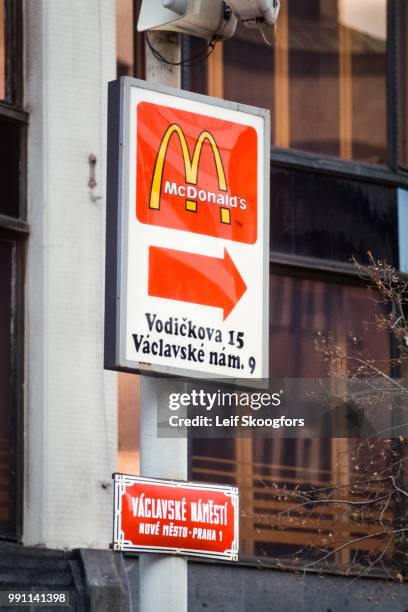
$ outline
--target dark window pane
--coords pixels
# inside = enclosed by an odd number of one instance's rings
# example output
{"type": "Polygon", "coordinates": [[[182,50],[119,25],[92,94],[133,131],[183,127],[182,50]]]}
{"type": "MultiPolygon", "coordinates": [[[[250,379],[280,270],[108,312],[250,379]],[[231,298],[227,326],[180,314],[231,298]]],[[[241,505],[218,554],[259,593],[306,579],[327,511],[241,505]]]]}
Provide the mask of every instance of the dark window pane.
{"type": "Polygon", "coordinates": [[[367,251],[371,250],[377,258],[385,258],[391,263],[398,265],[397,257],[396,214],[396,190],[389,187],[306,172],[272,168],[271,175],[271,250],[293,254],[349,262],[351,257],[365,258],[367,251]]]}
{"type": "Polygon", "coordinates": [[[10,431],[11,403],[12,399],[11,394],[11,335],[12,313],[11,309],[12,299],[11,287],[12,277],[12,247],[7,243],[0,241],[0,531],[8,528],[12,519],[11,514],[11,491],[12,487],[11,476],[11,453],[12,443],[10,431]]]}
{"type": "Polygon", "coordinates": [[[408,83],[408,8],[407,3],[400,3],[401,13],[401,37],[400,41],[401,57],[400,68],[401,66],[401,71],[399,75],[401,88],[400,92],[401,96],[399,110],[401,115],[400,120],[400,128],[399,132],[400,140],[400,144],[401,164],[404,168],[408,168],[408,83]]]}
{"type": "Polygon", "coordinates": [[[0,99],[4,99],[6,91],[5,82],[5,67],[6,63],[5,50],[5,21],[4,0],[0,0],[0,99]]]}
{"type": "Polygon", "coordinates": [[[20,166],[20,127],[4,121],[0,123],[0,182],[1,186],[0,201],[0,214],[3,214],[15,217],[19,217],[19,188],[20,166]]]}

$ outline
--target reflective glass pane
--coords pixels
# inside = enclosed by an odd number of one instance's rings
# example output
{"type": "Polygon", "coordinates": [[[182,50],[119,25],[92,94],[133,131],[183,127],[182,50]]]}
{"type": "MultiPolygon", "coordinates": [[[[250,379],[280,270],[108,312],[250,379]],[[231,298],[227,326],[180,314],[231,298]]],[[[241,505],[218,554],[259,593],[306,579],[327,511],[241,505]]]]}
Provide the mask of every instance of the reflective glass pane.
{"type": "MultiPolygon", "coordinates": [[[[238,25],[237,31],[233,38],[223,44],[221,61],[217,61],[217,55],[211,56],[209,76],[212,76],[213,90],[209,91],[210,95],[218,95],[228,100],[236,101],[253,106],[267,108],[273,110],[275,106],[274,58],[275,54],[274,49],[265,45],[258,31],[246,28],[242,25],[238,25]],[[216,87],[217,79],[217,72],[223,71],[223,85],[222,89],[216,87]]],[[[271,120],[272,135],[274,131],[274,122],[271,120]]]]}
{"type": "Polygon", "coordinates": [[[118,373],[118,449],[117,468],[119,472],[136,475],[140,473],[140,377],[132,374],[118,373]]]}
{"type": "Polygon", "coordinates": [[[386,0],[288,0],[282,4],[277,26],[276,39],[272,47],[266,46],[259,32],[239,26],[236,36],[223,43],[222,59],[218,66],[212,57],[209,67],[210,77],[217,69],[219,77],[210,79],[209,84],[222,80],[222,86],[216,85],[210,93],[228,99],[270,109],[272,145],[369,163],[387,164],[387,120],[386,93],[387,89],[386,58],[386,0]]]}
{"type": "MultiPolygon", "coordinates": [[[[364,479],[364,462],[366,455],[361,453],[358,472],[351,458],[357,445],[353,439],[316,439],[254,438],[238,436],[234,439],[192,439],[192,475],[194,480],[236,484],[240,489],[240,556],[259,564],[284,562],[293,566],[295,557],[313,560],[319,550],[333,550],[339,541],[352,540],[353,531],[358,530],[360,536],[371,532],[373,523],[382,519],[392,525],[393,509],[374,509],[368,521],[346,506],[327,506],[322,520],[322,508],[306,505],[291,513],[291,508],[297,504],[296,492],[309,491],[316,487],[357,482],[364,479]]],[[[315,349],[315,341],[318,332],[330,333],[334,343],[351,355],[355,345],[362,356],[388,361],[391,355],[389,337],[386,333],[377,333],[370,324],[383,306],[375,303],[366,288],[316,280],[271,274],[270,279],[270,378],[287,377],[327,377],[328,366],[315,349]],[[356,343],[351,346],[350,335],[357,337],[356,343]]],[[[375,538],[368,544],[364,538],[354,545],[330,556],[327,565],[341,567],[350,563],[353,558],[366,563],[366,553],[382,544],[381,538],[375,538]]],[[[379,441],[375,467],[379,471],[385,467],[389,458],[379,441]]],[[[392,546],[384,563],[388,563],[393,551],[392,546]]]]}
{"type": "Polygon", "coordinates": [[[390,341],[388,333],[377,332],[374,325],[377,315],[382,314],[381,305],[374,302],[367,287],[350,286],[339,283],[331,283],[305,278],[271,275],[270,282],[270,378],[310,378],[325,377],[328,373],[328,367],[315,347],[315,342],[319,332],[325,336],[329,334],[335,344],[342,347],[346,354],[355,349],[350,339],[355,337],[358,350],[364,357],[385,360],[390,357],[390,341]]]}
{"type": "MultiPolygon", "coordinates": [[[[340,156],[340,47],[337,2],[326,0],[324,4],[317,0],[306,2],[299,0],[290,0],[287,13],[282,15],[282,20],[286,22],[287,34],[279,37],[279,46],[288,47],[287,69],[288,73],[288,104],[286,108],[282,107],[275,121],[281,121],[286,126],[287,142],[277,143],[297,149],[316,152],[326,155],[340,156]]],[[[281,82],[283,75],[277,78],[281,82]]],[[[283,54],[282,48],[278,53],[283,54]]]]}
{"type": "Polygon", "coordinates": [[[341,71],[340,141],[341,157],[374,164],[387,164],[387,58],[386,54],[387,38],[387,0],[342,0],[339,4],[341,55],[340,67],[341,71]]]}
{"type": "Polygon", "coordinates": [[[380,0],[324,0],[313,0],[307,3],[297,0],[290,0],[288,19],[289,79],[289,114],[288,119],[289,147],[379,164],[386,164],[386,0],[380,0]]]}
{"type": "Polygon", "coordinates": [[[117,53],[117,77],[129,75],[131,77],[134,73],[134,36],[135,28],[133,12],[133,0],[116,0],[116,31],[117,53]]]}

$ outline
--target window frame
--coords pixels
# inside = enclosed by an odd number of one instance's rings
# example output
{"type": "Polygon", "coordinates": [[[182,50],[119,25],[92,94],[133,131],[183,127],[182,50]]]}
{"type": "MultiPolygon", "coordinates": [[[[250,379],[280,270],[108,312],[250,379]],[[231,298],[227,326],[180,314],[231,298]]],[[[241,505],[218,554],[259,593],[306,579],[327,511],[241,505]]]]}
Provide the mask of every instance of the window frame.
{"type": "Polygon", "coordinates": [[[19,200],[18,217],[0,214],[0,239],[12,244],[12,269],[11,273],[12,305],[11,336],[11,399],[10,412],[11,446],[11,468],[10,477],[11,483],[10,528],[0,530],[0,540],[21,541],[23,524],[24,454],[23,439],[24,421],[24,290],[26,240],[29,233],[29,226],[26,219],[27,211],[27,168],[26,149],[28,122],[28,114],[23,108],[23,0],[5,0],[6,93],[5,99],[0,101],[0,121],[14,124],[20,128],[19,200]]]}

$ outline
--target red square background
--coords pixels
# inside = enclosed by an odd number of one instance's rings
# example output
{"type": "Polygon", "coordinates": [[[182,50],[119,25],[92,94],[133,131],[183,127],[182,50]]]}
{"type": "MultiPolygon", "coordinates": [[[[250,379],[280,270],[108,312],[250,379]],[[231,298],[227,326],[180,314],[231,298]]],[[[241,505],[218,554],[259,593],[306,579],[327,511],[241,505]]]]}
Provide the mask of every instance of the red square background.
{"type": "Polygon", "coordinates": [[[170,228],[252,244],[257,240],[257,133],[253,127],[147,102],[140,102],[137,108],[137,168],[136,211],[138,220],[143,223],[170,228]],[[220,189],[212,147],[207,140],[203,143],[199,163],[196,189],[237,197],[237,207],[223,206],[231,211],[231,224],[221,223],[221,204],[197,200],[197,212],[186,211],[186,198],[179,195],[164,193],[164,186],[166,181],[174,182],[178,185],[187,186],[184,161],[179,136],[174,132],[169,141],[162,176],[159,210],[149,208],[150,193],[157,156],[162,140],[168,128],[176,123],[183,132],[187,143],[191,161],[198,137],[204,131],[210,132],[217,144],[225,174],[227,186],[227,192],[220,189]],[[245,200],[246,208],[240,207],[241,200],[245,200]]]}

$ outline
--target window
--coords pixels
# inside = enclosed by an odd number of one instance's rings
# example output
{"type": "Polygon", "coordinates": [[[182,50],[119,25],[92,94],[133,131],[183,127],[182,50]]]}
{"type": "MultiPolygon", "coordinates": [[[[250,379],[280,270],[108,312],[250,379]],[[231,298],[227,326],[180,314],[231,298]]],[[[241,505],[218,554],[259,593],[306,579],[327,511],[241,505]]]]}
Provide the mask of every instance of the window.
{"type": "Polygon", "coordinates": [[[25,202],[25,151],[27,116],[22,109],[22,7],[21,1],[0,0],[0,182],[2,187],[0,197],[0,409],[0,537],[18,539],[21,533],[22,445],[23,397],[23,316],[24,276],[24,259],[25,241],[28,231],[25,202]]]}
{"type": "MultiPolygon", "coordinates": [[[[235,37],[217,45],[205,64],[182,65],[182,88],[271,110],[270,355],[271,377],[323,377],[327,369],[314,346],[317,332],[330,332],[336,343],[349,353],[353,350],[349,337],[355,336],[359,351],[387,362],[394,352],[389,337],[364,324],[375,318],[375,309],[362,280],[357,278],[350,261],[353,256],[363,260],[368,250],[398,267],[397,187],[408,183],[403,171],[408,168],[406,105],[407,64],[406,4],[383,0],[283,0],[274,45],[267,48],[258,32],[239,26],[235,37]],[[396,129],[399,120],[403,127],[397,144],[396,129]]],[[[287,514],[289,502],[273,488],[291,491],[330,484],[353,486],[356,501],[371,493],[369,488],[360,489],[366,472],[386,470],[391,458],[380,441],[374,466],[362,455],[358,467],[352,460],[357,442],[350,439],[255,439],[239,437],[226,439],[193,439],[190,444],[190,474],[194,480],[238,484],[241,492],[241,554],[246,561],[266,563],[291,559],[301,547],[312,560],[310,545],[333,550],[337,542],[350,538],[359,541],[330,557],[330,568],[341,567],[352,561],[370,563],[366,556],[385,544],[382,538],[360,539],[374,530],[379,517],[387,526],[398,524],[397,509],[392,502],[384,509],[377,507],[363,519],[348,508],[332,508],[323,515],[320,510],[287,514]]],[[[139,462],[135,410],[138,391],[137,377],[120,374],[119,467],[125,471],[137,473],[139,462]]],[[[182,36],[182,56],[185,60],[204,50],[203,40],[182,36]]],[[[141,77],[140,64],[144,64],[143,40],[138,34],[134,41],[134,73],[141,77]]]]}
{"type": "Polygon", "coordinates": [[[270,378],[312,378],[325,377],[327,373],[327,366],[315,348],[315,342],[319,331],[323,334],[330,333],[335,343],[342,346],[345,352],[350,353],[350,337],[355,336],[358,340],[359,352],[368,357],[375,357],[386,360],[391,358],[389,335],[377,333],[373,327],[376,315],[381,313],[380,307],[372,300],[365,285],[353,284],[346,282],[336,282],[336,276],[321,275],[316,279],[304,273],[300,276],[292,276],[282,270],[280,275],[270,274],[270,378]]]}
{"type": "Polygon", "coordinates": [[[397,233],[397,193],[395,188],[386,185],[346,179],[341,176],[329,176],[286,168],[279,168],[271,166],[271,190],[274,199],[271,204],[270,235],[270,251],[349,263],[352,256],[361,259],[365,257],[367,250],[371,250],[379,258],[383,258],[397,265],[398,252],[397,233]]]}
{"type": "Polygon", "coordinates": [[[15,122],[4,121],[0,125],[0,182],[2,186],[2,195],[0,199],[0,214],[18,218],[20,215],[20,200],[21,196],[20,175],[21,139],[21,129],[19,124],[15,122]]]}
{"type": "Polygon", "coordinates": [[[225,42],[215,58],[222,68],[217,80],[213,78],[214,68],[209,68],[209,87],[215,95],[257,106],[271,109],[272,145],[370,163],[387,165],[387,63],[386,0],[309,0],[284,0],[278,22],[275,46],[266,47],[259,32],[239,26],[236,36],[225,42]],[[251,87],[246,86],[250,78],[251,87]]]}
{"type": "MultiPolygon", "coordinates": [[[[376,312],[363,281],[359,280],[351,264],[352,256],[364,261],[368,250],[398,267],[397,206],[397,186],[407,181],[402,173],[397,174],[395,131],[398,92],[407,79],[389,67],[397,52],[393,47],[399,39],[403,51],[401,67],[405,72],[407,40],[402,26],[398,35],[397,5],[404,5],[383,0],[282,0],[274,46],[266,47],[259,32],[239,26],[235,37],[218,45],[208,60],[207,70],[184,69],[183,88],[251,105],[267,108],[271,111],[270,308],[270,374],[272,378],[326,377],[328,368],[315,348],[317,332],[328,333],[347,354],[356,349],[349,338],[354,337],[359,351],[387,363],[394,351],[389,336],[365,324],[375,319],[376,312]]],[[[317,548],[334,551],[339,542],[359,540],[328,557],[331,569],[349,567],[355,563],[370,564],[369,554],[385,546],[384,538],[358,539],[373,533],[380,516],[389,528],[401,519],[392,503],[363,517],[340,505],[325,512],[306,505],[306,511],[287,512],[294,501],[284,491],[302,491],[329,484],[353,488],[356,502],[374,493],[361,487],[365,474],[388,469],[390,458],[387,445],[379,441],[374,464],[363,451],[358,466],[353,459],[358,441],[351,439],[255,439],[239,437],[232,439],[194,439],[191,443],[191,477],[196,480],[237,484],[241,492],[241,558],[263,564],[292,562],[300,550],[304,558],[313,560],[317,548]]],[[[187,57],[200,48],[200,42],[185,36],[183,56],[187,57]]],[[[384,564],[392,564],[397,552],[390,546],[384,564]]],[[[406,146],[406,127],[400,147],[406,146]]]]}
{"type": "MultiPolygon", "coordinates": [[[[322,515],[322,508],[309,508],[288,512],[296,504],[288,491],[309,489],[331,485],[357,484],[364,480],[365,470],[355,471],[351,458],[358,441],[351,439],[315,439],[255,438],[238,436],[228,440],[192,439],[191,473],[194,480],[231,483],[239,486],[241,499],[241,558],[268,564],[274,561],[291,564],[296,553],[303,558],[313,559],[317,549],[327,549],[333,541],[333,548],[348,539],[352,540],[355,534],[369,533],[372,528],[370,521],[346,514],[344,508],[331,507],[322,515]]],[[[294,276],[287,268],[272,266],[280,272],[270,274],[270,379],[328,377],[327,366],[314,347],[318,332],[330,332],[334,342],[350,354],[352,350],[351,337],[356,337],[359,353],[366,356],[386,360],[391,358],[391,346],[388,334],[375,332],[363,322],[374,320],[379,307],[368,297],[366,288],[363,284],[332,278],[328,281],[326,275],[306,273],[294,276]]],[[[348,563],[353,554],[362,558],[376,546],[381,546],[381,539],[361,542],[330,559],[331,565],[341,566],[348,563]]],[[[376,469],[385,469],[387,458],[377,462],[376,469]]],[[[395,519],[390,506],[386,518],[391,522],[395,519]]],[[[365,496],[352,498],[358,500],[365,496]]]]}

